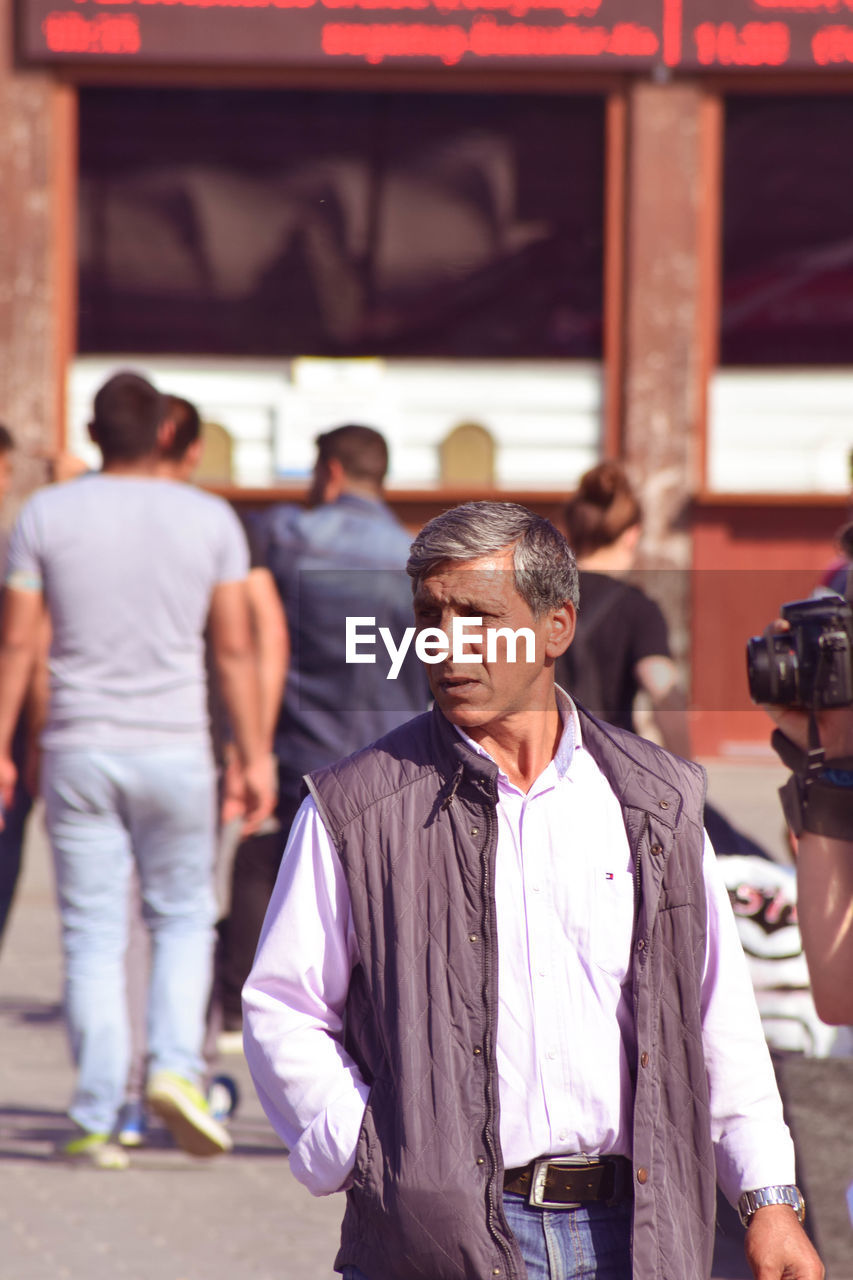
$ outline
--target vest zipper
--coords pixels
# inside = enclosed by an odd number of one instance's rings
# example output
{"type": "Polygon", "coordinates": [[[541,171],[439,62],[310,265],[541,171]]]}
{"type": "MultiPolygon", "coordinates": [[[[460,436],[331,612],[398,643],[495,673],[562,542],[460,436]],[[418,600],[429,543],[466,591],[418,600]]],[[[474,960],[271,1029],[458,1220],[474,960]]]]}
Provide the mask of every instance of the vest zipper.
{"type": "Polygon", "coordinates": [[[647,811],[644,815],[644,821],[634,853],[634,873],[633,877],[634,887],[634,929],[635,933],[639,922],[640,906],[641,884],[640,857],[640,847],[644,837],[648,836],[650,829],[650,819],[647,811]]]}
{"type": "MultiPolygon", "coordinates": [[[[496,1011],[491,1011],[490,1022],[490,1035],[485,1046],[486,1091],[487,1109],[485,1136],[492,1168],[487,1187],[487,1226],[494,1241],[504,1258],[506,1270],[504,1280],[508,1280],[513,1273],[512,1255],[498,1226],[498,1210],[495,1197],[498,1162],[498,1153],[493,1131],[494,1108],[495,1068],[492,1059],[492,1045],[495,1034],[496,1011]]],[[[493,936],[495,926],[490,883],[489,853],[491,849],[495,824],[494,812],[490,806],[486,810],[486,837],[482,849],[483,885],[486,916],[484,935],[484,964],[487,995],[491,995],[493,936]]]]}
{"type": "MultiPolygon", "coordinates": [[[[650,818],[648,812],[644,812],[644,819],[633,854],[634,868],[634,926],[632,934],[632,950],[631,961],[633,1017],[636,1043],[634,1069],[634,1094],[636,1094],[636,1081],[639,1074],[639,1056],[640,1052],[638,1022],[638,1005],[637,976],[635,968],[636,937],[639,923],[641,899],[641,875],[640,850],[644,838],[650,838],[650,818]]],[[[632,1214],[630,1249],[632,1269],[634,1261],[634,1246],[635,1226],[632,1214]]],[[[632,1146],[633,1144],[633,1121],[632,1123],[632,1146]]]]}
{"type": "Polygon", "coordinates": [[[646,811],[636,845],[633,851],[634,870],[633,874],[634,896],[634,923],[632,935],[632,953],[631,960],[632,982],[632,999],[635,1028],[637,1023],[638,1003],[637,984],[635,978],[635,955],[641,903],[641,874],[640,849],[644,838],[648,837],[650,830],[650,817],[646,811]]]}

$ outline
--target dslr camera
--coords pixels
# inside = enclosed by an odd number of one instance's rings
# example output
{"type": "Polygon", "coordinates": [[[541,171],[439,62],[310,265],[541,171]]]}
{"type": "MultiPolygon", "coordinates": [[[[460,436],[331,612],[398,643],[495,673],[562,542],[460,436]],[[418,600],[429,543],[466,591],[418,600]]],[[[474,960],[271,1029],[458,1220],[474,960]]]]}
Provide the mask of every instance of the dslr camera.
{"type": "MultiPolygon", "coordinates": [[[[762,636],[752,636],[747,643],[747,671],[750,695],[755,702],[804,709],[819,709],[849,705],[853,700],[853,611],[848,598],[833,593],[781,605],[780,614],[789,624],[791,630],[776,632],[769,626],[762,636]]],[[[848,579],[847,592],[852,588],[848,579]]]]}

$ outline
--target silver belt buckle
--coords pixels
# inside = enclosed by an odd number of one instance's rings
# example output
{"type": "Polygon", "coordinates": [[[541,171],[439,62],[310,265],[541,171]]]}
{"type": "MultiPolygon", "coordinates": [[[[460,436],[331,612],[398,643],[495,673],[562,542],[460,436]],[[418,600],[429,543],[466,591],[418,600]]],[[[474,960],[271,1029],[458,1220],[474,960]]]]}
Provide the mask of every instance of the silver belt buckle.
{"type": "Polygon", "coordinates": [[[563,1210],[581,1208],[583,1202],[550,1201],[545,1199],[545,1185],[549,1166],[555,1166],[571,1168],[586,1168],[598,1162],[582,1155],[542,1158],[534,1161],[533,1173],[527,1202],[534,1207],[563,1210]]]}

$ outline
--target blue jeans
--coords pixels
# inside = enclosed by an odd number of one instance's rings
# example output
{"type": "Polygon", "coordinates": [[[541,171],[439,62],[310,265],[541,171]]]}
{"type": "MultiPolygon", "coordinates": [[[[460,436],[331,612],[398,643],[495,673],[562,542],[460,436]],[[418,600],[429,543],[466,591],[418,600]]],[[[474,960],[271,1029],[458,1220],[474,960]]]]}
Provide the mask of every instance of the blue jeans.
{"type": "Polygon", "coordinates": [[[529,1280],[632,1280],[631,1249],[632,1205],[629,1200],[613,1206],[595,1202],[574,1210],[549,1211],[530,1207],[522,1196],[504,1195],[504,1208],[510,1227],[517,1239],[527,1266],[529,1280]]]}
{"type": "Polygon", "coordinates": [[[65,967],[65,1000],[71,1047],[79,1073],[69,1114],[86,1131],[111,1132],[124,1096],[129,1062],[129,1035],[124,957],[127,943],[128,888],[134,860],[140,880],[143,918],[152,938],[147,1024],[149,1070],[168,1069],[194,1081],[201,1077],[205,1012],[210,990],[215,911],[212,875],[215,841],[215,775],[208,747],[182,746],[141,751],[47,750],[42,764],[46,824],[54,855],[65,967]]]}
{"type": "MultiPolygon", "coordinates": [[[[505,1194],[504,1207],[509,1225],[518,1242],[527,1267],[528,1280],[632,1280],[631,1250],[632,1204],[626,1201],[610,1207],[598,1201],[574,1210],[549,1211],[530,1207],[522,1196],[505,1194]]],[[[343,1269],[343,1280],[370,1280],[359,1269],[346,1265],[343,1269]]]]}

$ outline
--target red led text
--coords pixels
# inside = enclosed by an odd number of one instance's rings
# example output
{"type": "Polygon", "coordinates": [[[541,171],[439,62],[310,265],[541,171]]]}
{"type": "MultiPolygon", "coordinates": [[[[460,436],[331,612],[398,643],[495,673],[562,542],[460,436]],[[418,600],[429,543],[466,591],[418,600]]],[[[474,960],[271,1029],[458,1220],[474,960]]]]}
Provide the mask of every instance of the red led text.
{"type": "Polygon", "coordinates": [[[825,66],[835,64],[848,64],[853,62],[853,28],[842,26],[827,26],[818,31],[812,39],[812,51],[815,62],[820,66],[825,66]]]}
{"type": "Polygon", "coordinates": [[[110,16],[98,16],[90,21],[75,11],[65,12],[53,11],[43,20],[42,29],[48,49],[52,52],[70,54],[124,55],[139,53],[141,42],[138,21],[134,15],[110,16]]]}
{"type": "Polygon", "coordinates": [[[707,22],[695,27],[694,34],[698,62],[703,66],[738,66],[751,67],[784,65],[788,58],[790,50],[790,30],[784,22],[750,22],[739,28],[730,22],[716,23],[707,22]]]}
{"type": "Polygon", "coordinates": [[[326,55],[359,57],[376,66],[386,58],[415,57],[436,57],[446,65],[454,65],[467,53],[479,58],[508,57],[538,58],[559,57],[591,58],[605,56],[648,58],[657,52],[659,41],[654,31],[631,24],[618,24],[611,28],[584,28],[569,24],[558,27],[529,26],[519,23],[500,25],[490,18],[475,20],[469,32],[460,26],[439,26],[420,24],[328,24],[323,28],[322,47],[326,55]]]}

